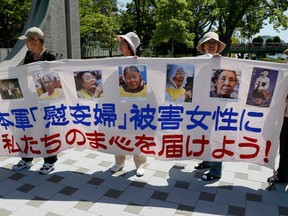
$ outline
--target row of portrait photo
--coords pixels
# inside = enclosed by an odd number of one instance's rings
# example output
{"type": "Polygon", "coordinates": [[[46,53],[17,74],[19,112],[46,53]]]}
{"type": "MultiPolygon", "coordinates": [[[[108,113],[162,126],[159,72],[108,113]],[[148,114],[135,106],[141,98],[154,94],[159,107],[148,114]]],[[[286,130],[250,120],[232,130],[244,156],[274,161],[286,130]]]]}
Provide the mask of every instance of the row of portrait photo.
{"type": "MultiPolygon", "coordinates": [[[[179,102],[190,103],[193,101],[193,92],[195,69],[194,64],[167,64],[166,73],[166,78],[165,101],[179,103],[179,102]]],[[[147,66],[140,64],[138,65],[126,65],[118,66],[119,80],[119,97],[126,99],[145,99],[147,95],[147,66]]],[[[253,68],[249,91],[246,104],[264,107],[269,107],[271,102],[278,75],[278,71],[262,68],[253,68]]],[[[237,71],[229,69],[214,69],[211,71],[210,84],[210,92],[207,92],[210,98],[233,101],[237,101],[240,87],[241,87],[241,71],[237,71]]],[[[105,93],[103,90],[102,70],[90,70],[88,71],[77,71],[73,72],[77,97],[84,99],[103,98],[105,93]]],[[[54,72],[45,73],[40,72],[33,74],[33,77],[39,101],[62,99],[64,96],[63,88],[58,73],[54,72]]],[[[2,100],[15,99],[23,98],[23,94],[17,78],[0,80],[1,83],[0,92],[2,100]]]]}

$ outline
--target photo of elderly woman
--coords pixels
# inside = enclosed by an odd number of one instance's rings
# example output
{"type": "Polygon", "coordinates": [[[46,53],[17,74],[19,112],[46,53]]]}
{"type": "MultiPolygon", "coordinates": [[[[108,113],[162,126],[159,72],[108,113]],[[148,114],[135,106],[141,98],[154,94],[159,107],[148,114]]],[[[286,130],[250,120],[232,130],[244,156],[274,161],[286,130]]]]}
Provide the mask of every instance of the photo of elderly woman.
{"type": "Polygon", "coordinates": [[[130,65],[132,66],[128,66],[124,67],[123,72],[122,70],[123,66],[119,66],[118,71],[119,69],[119,81],[120,93],[120,97],[141,99],[146,98],[147,90],[146,80],[147,74],[145,65],[140,65],[134,66],[136,65],[130,65]]]}
{"type": "Polygon", "coordinates": [[[42,101],[53,100],[63,98],[63,91],[60,79],[59,78],[58,74],[54,73],[39,73],[33,75],[35,86],[36,87],[39,100],[42,101]]]}
{"type": "Polygon", "coordinates": [[[214,69],[212,73],[211,83],[210,96],[210,97],[215,98],[236,99],[238,98],[239,85],[240,73],[233,70],[227,69],[214,69]]]}
{"type": "Polygon", "coordinates": [[[253,71],[250,84],[249,92],[246,104],[257,106],[265,107],[269,107],[271,102],[278,75],[278,71],[274,70],[259,68],[254,68],[253,71]]]}
{"type": "Polygon", "coordinates": [[[193,81],[194,73],[194,66],[189,64],[168,64],[167,67],[166,89],[166,91],[165,98],[166,102],[192,102],[193,81]]]}
{"type": "Polygon", "coordinates": [[[92,99],[93,98],[99,98],[104,96],[102,82],[102,74],[100,70],[94,70],[92,71],[82,71],[74,72],[74,76],[76,89],[78,98],[92,99]]]}

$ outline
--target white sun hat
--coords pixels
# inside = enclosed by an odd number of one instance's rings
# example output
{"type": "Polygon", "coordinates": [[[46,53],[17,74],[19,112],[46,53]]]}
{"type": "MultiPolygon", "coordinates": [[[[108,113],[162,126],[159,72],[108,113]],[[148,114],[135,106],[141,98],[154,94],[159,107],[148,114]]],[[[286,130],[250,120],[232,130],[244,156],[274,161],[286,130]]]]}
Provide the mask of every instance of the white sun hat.
{"type": "Polygon", "coordinates": [[[219,40],[219,37],[217,33],[213,32],[209,32],[205,34],[202,39],[200,44],[196,47],[197,51],[198,51],[203,54],[205,54],[205,51],[203,47],[203,44],[207,41],[211,39],[213,39],[219,42],[219,44],[218,48],[217,53],[220,53],[225,49],[226,45],[226,44],[219,40]]]}
{"type": "Polygon", "coordinates": [[[122,38],[126,40],[129,45],[129,46],[133,52],[134,55],[136,55],[136,50],[137,48],[140,44],[140,40],[137,34],[133,32],[130,32],[124,35],[118,35],[117,37],[119,42],[119,38],[122,38]]]}

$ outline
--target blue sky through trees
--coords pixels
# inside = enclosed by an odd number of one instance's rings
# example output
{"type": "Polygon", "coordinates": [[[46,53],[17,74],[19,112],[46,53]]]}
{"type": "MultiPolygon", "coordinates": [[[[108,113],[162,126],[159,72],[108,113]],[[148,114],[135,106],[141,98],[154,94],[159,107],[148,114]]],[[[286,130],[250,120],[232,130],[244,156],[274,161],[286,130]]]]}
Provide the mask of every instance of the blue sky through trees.
{"type": "MultiPolygon", "coordinates": [[[[263,29],[261,29],[259,33],[254,36],[256,37],[260,35],[262,36],[267,35],[272,37],[276,36],[279,36],[284,42],[288,42],[288,30],[282,31],[284,30],[279,29],[279,32],[273,29],[273,25],[269,24],[266,24],[263,29]]],[[[118,0],[118,2],[124,4],[124,8],[126,5],[126,4],[131,2],[133,0],[118,0]]],[[[286,11],[286,15],[288,15],[288,11],[286,11]]]]}

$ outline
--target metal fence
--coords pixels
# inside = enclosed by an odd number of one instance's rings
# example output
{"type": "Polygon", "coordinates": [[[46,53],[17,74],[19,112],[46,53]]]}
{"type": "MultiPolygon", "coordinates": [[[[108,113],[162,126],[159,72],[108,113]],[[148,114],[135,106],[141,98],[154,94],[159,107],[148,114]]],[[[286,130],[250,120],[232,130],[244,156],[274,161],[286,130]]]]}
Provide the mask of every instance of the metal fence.
{"type": "MultiPolygon", "coordinates": [[[[98,58],[109,57],[109,51],[108,49],[96,48],[82,48],[81,51],[81,57],[82,59],[93,58],[98,58]]],[[[120,56],[121,54],[119,50],[117,49],[116,49],[112,51],[112,56],[120,56]]]]}
{"type": "Polygon", "coordinates": [[[277,43],[273,42],[265,43],[258,43],[254,42],[256,43],[248,43],[232,44],[229,49],[228,52],[232,53],[245,52],[254,52],[271,53],[281,53],[286,49],[288,48],[288,43],[277,43]]]}

